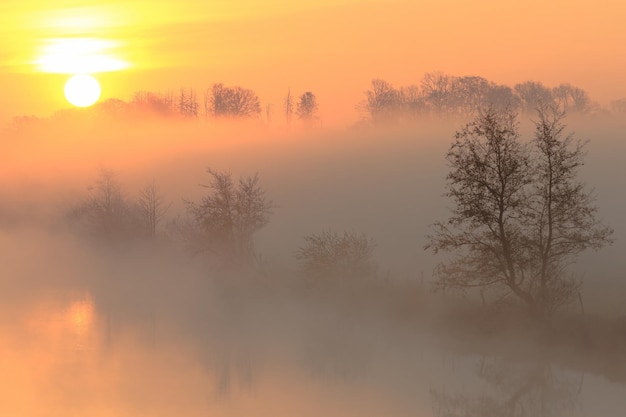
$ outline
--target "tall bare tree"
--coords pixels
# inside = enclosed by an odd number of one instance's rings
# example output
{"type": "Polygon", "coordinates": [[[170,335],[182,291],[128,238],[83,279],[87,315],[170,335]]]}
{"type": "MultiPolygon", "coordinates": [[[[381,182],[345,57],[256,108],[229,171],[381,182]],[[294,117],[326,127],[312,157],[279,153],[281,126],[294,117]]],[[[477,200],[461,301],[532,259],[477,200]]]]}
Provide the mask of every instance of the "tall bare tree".
{"type": "Polygon", "coordinates": [[[286,97],[285,95],[284,103],[285,119],[288,127],[289,126],[290,126],[294,111],[294,100],[290,90],[289,88],[286,97]]]}
{"type": "Polygon", "coordinates": [[[137,208],[139,213],[141,225],[144,233],[149,238],[154,239],[157,235],[159,225],[163,220],[165,215],[171,205],[166,204],[164,197],[159,192],[155,182],[151,180],[140,192],[137,203],[137,208]]]}
{"type": "Polygon", "coordinates": [[[563,120],[565,113],[555,107],[541,106],[538,110],[538,119],[535,123],[533,185],[528,206],[529,210],[525,216],[532,227],[528,242],[533,268],[530,280],[534,284],[529,291],[536,297],[541,316],[549,316],[554,309],[568,302],[578,289],[578,282],[566,273],[565,267],[575,259],[579,253],[588,248],[598,249],[610,242],[611,229],[596,220],[597,207],[593,206],[593,197],[578,178],[578,171],[583,164],[584,150],[582,142],[574,140],[573,134],[565,134],[565,126],[563,120]]]}
{"type": "Polygon", "coordinates": [[[583,150],[580,144],[573,145],[571,136],[563,137],[562,113],[541,106],[532,148],[520,141],[515,113],[510,110],[484,109],[474,121],[458,132],[447,156],[451,170],[447,177],[447,195],[455,202],[449,221],[437,223],[426,247],[435,251],[449,251],[457,254],[456,259],[438,266],[436,287],[460,289],[475,287],[495,290],[500,297],[512,295],[524,302],[533,316],[541,320],[548,319],[558,307],[569,301],[577,288],[577,282],[566,275],[566,266],[574,260],[580,252],[588,248],[597,249],[610,242],[611,229],[601,224],[595,217],[597,211],[592,197],[577,180],[578,168],[582,165],[583,150]]]}

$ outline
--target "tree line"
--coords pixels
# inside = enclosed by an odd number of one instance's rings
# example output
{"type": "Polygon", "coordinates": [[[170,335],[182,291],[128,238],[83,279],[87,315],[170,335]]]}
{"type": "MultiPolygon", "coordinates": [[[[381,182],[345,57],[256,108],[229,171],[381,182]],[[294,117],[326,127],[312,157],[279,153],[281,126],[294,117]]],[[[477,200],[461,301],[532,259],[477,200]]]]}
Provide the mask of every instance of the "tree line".
{"type": "MultiPolygon", "coordinates": [[[[478,109],[490,106],[497,109],[509,109],[526,114],[532,114],[541,105],[556,107],[570,114],[583,114],[587,115],[604,111],[592,101],[586,91],[565,82],[553,88],[548,87],[537,81],[527,81],[516,84],[512,87],[498,84],[478,76],[454,76],[439,72],[425,73],[420,83],[396,88],[390,83],[381,79],[372,80],[370,88],[365,92],[366,98],[358,106],[364,119],[375,124],[444,116],[448,117],[469,118],[475,116],[478,109]]],[[[626,111],[623,101],[618,100],[613,103],[612,110],[617,113],[626,111]]]]}
{"type": "MultiPolygon", "coordinates": [[[[221,83],[215,83],[200,96],[196,90],[181,88],[178,92],[170,91],[163,93],[145,92],[136,92],[128,103],[118,100],[104,101],[100,106],[106,111],[108,106],[117,107],[111,110],[119,112],[126,111],[163,117],[173,117],[215,119],[258,119],[262,117],[262,109],[259,97],[253,90],[239,86],[226,86],[221,83]]],[[[294,116],[306,126],[310,126],[317,118],[319,107],[316,95],[310,91],[305,92],[298,96],[294,96],[289,88],[284,100],[283,109],[286,123],[291,124],[294,116]]],[[[268,104],[265,108],[265,116],[268,121],[272,119],[273,108],[268,104]]]]}
{"type": "MultiPolygon", "coordinates": [[[[360,120],[356,125],[384,125],[442,118],[455,118],[461,120],[468,120],[477,114],[478,109],[489,106],[499,109],[507,108],[522,114],[533,114],[540,105],[555,107],[569,114],[592,116],[600,115],[621,117],[626,115],[626,98],[613,100],[607,110],[591,99],[584,89],[564,82],[554,87],[549,87],[537,81],[526,81],[510,86],[498,84],[479,76],[455,76],[439,72],[425,73],[418,83],[397,87],[382,79],[373,79],[368,89],[364,91],[364,99],[357,103],[356,107],[360,114],[360,120]]],[[[115,98],[104,100],[89,108],[61,110],[52,116],[52,120],[63,119],[84,113],[116,119],[133,118],[153,118],[211,119],[260,120],[264,118],[264,123],[274,123],[278,115],[288,127],[292,125],[295,118],[306,129],[322,125],[319,115],[320,104],[316,94],[310,91],[294,95],[289,88],[278,107],[271,104],[262,105],[258,96],[253,90],[239,86],[227,86],[222,83],[216,83],[202,93],[192,88],[183,88],[161,92],[138,91],[127,101],[115,98]]],[[[44,123],[49,120],[33,116],[20,116],[12,118],[8,126],[9,130],[18,131],[23,128],[44,123]]]]}

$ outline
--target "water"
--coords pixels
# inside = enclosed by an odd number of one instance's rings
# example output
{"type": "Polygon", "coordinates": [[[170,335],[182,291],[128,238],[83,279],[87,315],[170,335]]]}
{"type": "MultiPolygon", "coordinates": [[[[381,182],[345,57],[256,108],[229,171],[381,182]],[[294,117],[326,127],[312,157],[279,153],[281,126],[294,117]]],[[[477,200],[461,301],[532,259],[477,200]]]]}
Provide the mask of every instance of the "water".
{"type": "Polygon", "coordinates": [[[332,314],[320,311],[304,314],[293,306],[281,306],[282,311],[268,312],[265,317],[246,313],[232,321],[228,310],[223,317],[206,317],[206,323],[188,327],[152,316],[126,318],[102,311],[87,292],[75,292],[34,300],[11,311],[5,308],[1,327],[0,366],[3,375],[0,402],[3,415],[44,416],[88,415],[93,416],[180,415],[331,416],[466,416],[621,416],[626,406],[626,386],[601,376],[563,368],[544,358],[516,360],[495,355],[458,354],[443,346],[432,335],[410,334],[410,326],[404,325],[392,328],[381,322],[357,323],[354,317],[333,318],[332,314]],[[299,319],[277,324],[272,321],[295,314],[299,319]]]}

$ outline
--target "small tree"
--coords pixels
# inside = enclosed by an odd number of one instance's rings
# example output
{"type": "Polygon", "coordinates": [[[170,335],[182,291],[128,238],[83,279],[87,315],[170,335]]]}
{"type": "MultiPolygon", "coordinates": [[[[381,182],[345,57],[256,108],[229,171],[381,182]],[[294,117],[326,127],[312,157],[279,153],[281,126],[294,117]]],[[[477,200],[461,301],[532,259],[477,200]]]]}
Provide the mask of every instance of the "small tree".
{"type": "Polygon", "coordinates": [[[435,251],[449,251],[459,254],[456,259],[437,268],[436,288],[464,289],[475,287],[497,290],[503,296],[513,295],[524,302],[533,316],[542,319],[549,318],[556,308],[571,300],[578,284],[566,275],[565,267],[582,251],[588,248],[597,249],[610,242],[611,229],[597,221],[593,198],[576,179],[578,169],[582,164],[583,151],[580,143],[573,145],[571,136],[563,137],[562,113],[541,106],[532,149],[520,141],[515,113],[509,110],[497,111],[491,108],[481,112],[476,120],[457,133],[455,141],[449,151],[447,157],[451,170],[448,175],[447,194],[454,202],[451,219],[444,223],[437,223],[426,247],[435,251]]]}
{"type": "Polygon", "coordinates": [[[371,89],[366,91],[366,99],[361,106],[369,120],[375,124],[388,123],[394,121],[397,117],[402,105],[402,100],[401,93],[388,82],[381,79],[373,79],[371,82],[371,89]]]}
{"type": "Polygon", "coordinates": [[[136,220],[131,206],[125,197],[113,171],[101,168],[94,185],[89,187],[90,196],[73,210],[71,214],[72,220],[76,221],[85,228],[87,233],[93,236],[110,241],[115,241],[132,236],[136,230],[136,220]]]}
{"type": "Polygon", "coordinates": [[[287,126],[290,126],[294,111],[294,104],[290,89],[289,88],[286,97],[285,95],[284,104],[285,118],[287,126]]]}
{"type": "Polygon", "coordinates": [[[153,181],[145,186],[140,192],[137,204],[137,208],[140,219],[140,223],[144,234],[153,240],[157,235],[158,228],[168,210],[170,205],[165,203],[165,199],[159,192],[155,182],[153,181]]]}
{"type": "Polygon", "coordinates": [[[310,278],[318,280],[322,279],[326,280],[341,279],[370,278],[376,275],[377,267],[373,259],[373,252],[375,245],[373,239],[369,238],[364,234],[357,234],[353,232],[345,232],[341,235],[335,232],[323,232],[319,234],[313,234],[305,237],[305,244],[297,250],[295,257],[300,262],[303,272],[310,278]]]}
{"type": "Polygon", "coordinates": [[[549,106],[554,104],[554,97],[551,89],[544,86],[541,82],[529,81],[516,84],[514,87],[514,91],[519,98],[521,111],[527,114],[534,113],[540,105],[544,105],[549,106]]]}
{"type": "Polygon", "coordinates": [[[209,100],[209,112],[216,117],[225,117],[248,118],[258,117],[261,112],[261,108],[258,96],[252,90],[243,88],[238,86],[234,87],[227,87],[220,83],[212,85],[209,100]]]}
{"type": "Polygon", "coordinates": [[[303,121],[305,124],[310,125],[314,121],[317,114],[318,109],[318,105],[316,96],[311,92],[306,92],[301,95],[297,104],[296,113],[299,119],[303,121]]]}
{"type": "Polygon", "coordinates": [[[198,116],[199,105],[197,100],[197,96],[196,92],[192,89],[186,90],[181,87],[180,92],[178,99],[177,106],[179,114],[184,117],[195,118],[198,116]]]}
{"type": "Polygon", "coordinates": [[[271,201],[266,198],[265,193],[259,183],[258,175],[239,179],[238,183],[233,182],[231,172],[220,172],[210,169],[206,169],[211,177],[210,184],[201,186],[210,190],[208,195],[202,198],[200,202],[187,202],[187,209],[193,223],[193,229],[190,236],[193,247],[196,251],[208,251],[223,263],[230,264],[251,260],[254,256],[253,235],[260,229],[268,224],[273,205],[271,201]]]}

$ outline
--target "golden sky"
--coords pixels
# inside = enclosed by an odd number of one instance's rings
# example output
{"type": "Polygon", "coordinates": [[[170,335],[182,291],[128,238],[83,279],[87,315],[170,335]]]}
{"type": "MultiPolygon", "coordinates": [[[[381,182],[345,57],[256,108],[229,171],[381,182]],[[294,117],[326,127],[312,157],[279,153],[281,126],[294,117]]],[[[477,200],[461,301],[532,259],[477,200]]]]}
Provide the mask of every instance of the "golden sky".
{"type": "Polygon", "coordinates": [[[66,105],[61,88],[68,77],[63,58],[50,61],[56,50],[55,43],[89,39],[102,68],[112,70],[96,74],[102,84],[103,96],[127,99],[137,90],[163,91],[191,86],[201,91],[216,82],[253,88],[264,105],[271,104],[278,110],[288,87],[297,94],[310,90],[319,96],[321,118],[331,124],[356,119],[355,104],[361,99],[372,78],[379,77],[398,85],[420,82],[423,73],[438,70],[455,75],[480,75],[497,82],[511,85],[526,80],[539,80],[550,86],[566,81],[586,89],[592,98],[606,105],[613,99],[626,97],[626,3],[620,0],[504,2],[500,0],[298,0],[112,0],[2,0],[0,10],[0,121],[19,114],[45,115],[66,105]]]}

